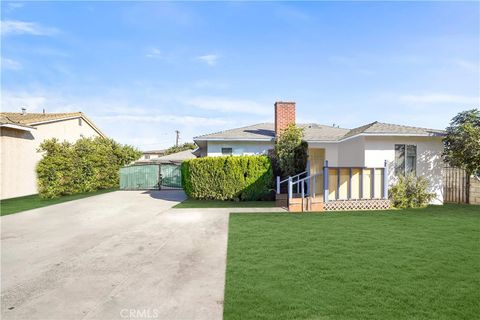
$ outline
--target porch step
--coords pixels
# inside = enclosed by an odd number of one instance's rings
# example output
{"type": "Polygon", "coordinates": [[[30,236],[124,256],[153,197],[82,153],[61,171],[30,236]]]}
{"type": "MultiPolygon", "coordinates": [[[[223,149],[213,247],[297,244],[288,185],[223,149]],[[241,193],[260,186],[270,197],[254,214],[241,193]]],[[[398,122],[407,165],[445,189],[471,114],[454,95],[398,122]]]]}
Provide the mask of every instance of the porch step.
{"type": "Polygon", "coordinates": [[[287,208],[289,212],[296,212],[319,211],[324,211],[323,197],[319,196],[313,197],[306,197],[302,199],[299,194],[294,194],[292,198],[288,201],[288,194],[276,194],[276,206],[279,207],[287,208]]]}

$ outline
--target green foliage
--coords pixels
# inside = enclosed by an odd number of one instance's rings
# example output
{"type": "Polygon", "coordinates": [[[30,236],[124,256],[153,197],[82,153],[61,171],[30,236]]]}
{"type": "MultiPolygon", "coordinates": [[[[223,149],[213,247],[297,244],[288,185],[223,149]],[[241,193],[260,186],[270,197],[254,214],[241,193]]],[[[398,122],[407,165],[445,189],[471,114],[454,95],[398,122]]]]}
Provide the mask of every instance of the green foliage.
{"type": "Polygon", "coordinates": [[[212,157],[193,159],[183,162],[181,167],[182,175],[182,184],[187,195],[192,198],[206,200],[239,200],[243,201],[256,200],[266,200],[271,198],[273,185],[273,175],[272,166],[269,158],[265,156],[229,156],[225,157],[212,157]]]}
{"type": "Polygon", "coordinates": [[[193,143],[188,143],[188,142],[178,146],[173,146],[165,150],[164,156],[165,155],[167,155],[183,151],[188,150],[192,150],[196,149],[196,145],[193,143]]]}
{"type": "Polygon", "coordinates": [[[54,198],[60,196],[93,191],[118,187],[119,179],[119,169],[137,159],[141,156],[142,153],[130,146],[123,146],[111,139],[98,137],[96,138],[84,138],[77,140],[74,144],[66,142],[59,142],[55,139],[47,140],[40,145],[39,152],[44,152],[44,156],[37,166],[37,170],[39,193],[42,198],[54,198]]]}
{"type": "Polygon", "coordinates": [[[391,200],[394,207],[399,208],[416,208],[425,207],[429,202],[435,198],[435,194],[427,191],[429,185],[428,180],[422,177],[417,177],[412,174],[404,176],[399,176],[397,183],[390,188],[389,193],[389,197],[391,200]]]}
{"type": "Polygon", "coordinates": [[[449,126],[446,130],[448,135],[444,138],[444,143],[445,149],[443,154],[445,161],[454,167],[458,167],[464,169],[470,175],[476,173],[480,173],[480,111],[477,109],[473,109],[467,111],[461,112],[453,118],[449,126]]]}
{"type": "Polygon", "coordinates": [[[301,172],[305,171],[308,157],[308,143],[302,140],[304,132],[303,128],[300,128],[293,124],[284,129],[276,141],[274,154],[275,160],[274,159],[275,165],[278,169],[281,176],[292,176],[301,172]]]}

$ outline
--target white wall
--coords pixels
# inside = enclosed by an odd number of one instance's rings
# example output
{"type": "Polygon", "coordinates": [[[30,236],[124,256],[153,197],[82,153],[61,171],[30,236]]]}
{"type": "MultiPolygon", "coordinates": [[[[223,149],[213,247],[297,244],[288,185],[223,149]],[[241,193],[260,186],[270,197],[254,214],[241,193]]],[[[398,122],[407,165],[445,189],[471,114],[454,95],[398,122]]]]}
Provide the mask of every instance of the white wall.
{"type": "Polygon", "coordinates": [[[339,161],[338,160],[338,144],[336,143],[320,143],[312,142],[310,143],[309,144],[309,148],[315,149],[319,148],[320,149],[324,149],[325,151],[325,160],[328,160],[329,166],[338,166],[339,161]]]}
{"type": "Polygon", "coordinates": [[[0,193],[1,199],[23,196],[37,193],[36,168],[38,161],[42,158],[42,154],[37,152],[38,147],[45,139],[56,138],[62,141],[74,142],[81,137],[92,137],[100,135],[84,120],[80,126],[78,118],[68,120],[53,122],[45,124],[36,125],[36,130],[32,130],[32,133],[13,129],[1,128],[1,162],[0,166],[1,186],[0,193]]]}
{"type": "Polygon", "coordinates": [[[233,155],[245,155],[262,154],[266,154],[269,149],[273,149],[275,143],[266,141],[208,141],[207,146],[207,156],[222,156],[222,148],[232,148],[233,155]]]}
{"type": "Polygon", "coordinates": [[[417,146],[417,175],[427,178],[430,182],[430,191],[435,193],[438,197],[431,203],[438,204],[443,204],[443,162],[441,156],[443,149],[442,139],[439,137],[365,137],[365,166],[370,167],[383,167],[385,159],[389,163],[388,167],[389,171],[389,183],[394,183],[396,179],[394,175],[395,144],[408,144],[417,146]]]}
{"type": "Polygon", "coordinates": [[[339,143],[338,146],[338,165],[344,167],[365,167],[365,139],[362,135],[339,143]]]}

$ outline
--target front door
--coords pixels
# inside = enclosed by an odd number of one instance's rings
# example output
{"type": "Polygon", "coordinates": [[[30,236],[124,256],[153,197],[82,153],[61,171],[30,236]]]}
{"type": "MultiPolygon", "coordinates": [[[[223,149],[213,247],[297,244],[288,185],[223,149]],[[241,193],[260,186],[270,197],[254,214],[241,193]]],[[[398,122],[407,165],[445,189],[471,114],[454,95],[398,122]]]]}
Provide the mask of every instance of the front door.
{"type": "MultiPolygon", "coordinates": [[[[310,168],[310,174],[313,175],[318,173],[322,174],[325,158],[325,149],[315,148],[309,148],[308,152],[309,158],[310,168]]],[[[322,175],[318,175],[315,180],[315,192],[316,196],[323,195],[323,182],[322,175]]]]}

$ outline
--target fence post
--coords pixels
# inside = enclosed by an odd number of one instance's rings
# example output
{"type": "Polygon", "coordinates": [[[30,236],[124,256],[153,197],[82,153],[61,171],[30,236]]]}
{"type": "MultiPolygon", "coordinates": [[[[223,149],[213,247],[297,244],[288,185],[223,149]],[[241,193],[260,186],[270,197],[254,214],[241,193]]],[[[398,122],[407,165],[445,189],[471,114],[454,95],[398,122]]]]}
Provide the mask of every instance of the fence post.
{"type": "Polygon", "coordinates": [[[384,199],[388,199],[388,164],[386,159],[384,162],[384,171],[383,191],[384,199]]]}
{"type": "Polygon", "coordinates": [[[277,176],[276,179],[276,193],[279,194],[280,194],[280,176],[277,176]]]}
{"type": "Polygon", "coordinates": [[[288,180],[288,198],[289,200],[292,199],[292,179],[289,175],[288,180]]]}
{"type": "Polygon", "coordinates": [[[310,183],[312,184],[311,187],[312,192],[311,194],[313,198],[315,197],[316,185],[316,175],[314,175],[311,180],[310,183]]]}
{"type": "Polygon", "coordinates": [[[324,194],[324,203],[326,203],[328,202],[329,190],[329,179],[328,174],[329,176],[328,160],[325,160],[324,166],[323,170],[324,170],[323,178],[324,194]]]}

